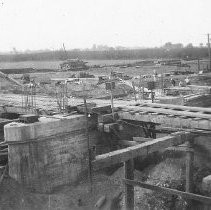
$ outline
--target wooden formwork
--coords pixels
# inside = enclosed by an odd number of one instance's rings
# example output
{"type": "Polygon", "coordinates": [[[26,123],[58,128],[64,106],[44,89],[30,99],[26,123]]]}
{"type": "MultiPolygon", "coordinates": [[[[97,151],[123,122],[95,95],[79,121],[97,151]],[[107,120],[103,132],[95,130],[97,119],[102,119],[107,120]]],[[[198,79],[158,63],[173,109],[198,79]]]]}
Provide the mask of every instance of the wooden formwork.
{"type": "MultiPolygon", "coordinates": [[[[210,136],[211,124],[211,108],[188,107],[163,104],[141,104],[134,106],[129,106],[119,107],[117,119],[111,122],[106,119],[110,119],[110,116],[101,116],[97,119],[100,119],[99,124],[104,128],[103,132],[112,132],[114,127],[119,126],[119,132],[121,132],[120,127],[122,121],[133,122],[137,121],[141,123],[160,125],[164,127],[168,127],[170,132],[176,131],[177,128],[183,130],[183,131],[171,133],[171,134],[157,139],[140,137],[135,137],[131,140],[119,139],[119,145],[128,147],[120,149],[104,154],[96,156],[92,163],[93,169],[97,170],[108,167],[115,164],[124,163],[125,173],[125,179],[123,180],[125,184],[125,201],[126,209],[134,209],[134,186],[138,186],[175,195],[178,195],[188,199],[188,204],[191,205],[191,200],[197,200],[206,203],[211,203],[211,198],[192,193],[193,177],[193,154],[194,156],[193,141],[197,140],[198,136],[205,135],[210,136]],[[167,188],[163,189],[163,188],[150,185],[151,186],[133,180],[134,178],[134,158],[141,157],[145,157],[151,153],[158,151],[163,151],[163,149],[178,146],[184,144],[182,151],[186,153],[186,192],[183,192],[167,188]]],[[[154,128],[156,133],[159,129],[154,128]]],[[[133,126],[138,126],[135,122],[133,126]]]]}

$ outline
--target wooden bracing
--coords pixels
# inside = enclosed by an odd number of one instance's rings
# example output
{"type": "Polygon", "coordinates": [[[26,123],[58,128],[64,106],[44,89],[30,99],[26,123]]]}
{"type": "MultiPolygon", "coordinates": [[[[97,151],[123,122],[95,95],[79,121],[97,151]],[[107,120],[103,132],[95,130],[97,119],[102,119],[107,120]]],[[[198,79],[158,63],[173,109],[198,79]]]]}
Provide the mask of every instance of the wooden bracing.
{"type": "MultiPolygon", "coordinates": [[[[134,158],[141,156],[147,155],[153,152],[163,150],[168,147],[180,145],[184,143],[191,143],[194,139],[193,133],[187,132],[176,132],[169,135],[161,138],[155,139],[151,139],[143,143],[139,144],[138,145],[136,141],[132,141],[136,145],[101,155],[96,156],[94,161],[92,163],[93,169],[97,170],[108,167],[114,164],[124,162],[124,166],[125,178],[124,182],[125,184],[125,206],[127,210],[134,210],[134,186],[139,184],[137,182],[133,181],[134,177],[134,158]]],[[[186,170],[186,187],[188,192],[190,192],[191,181],[192,173],[191,175],[192,169],[192,158],[189,158],[191,153],[187,153],[186,170]]],[[[190,193],[185,194],[182,192],[177,191],[169,189],[169,191],[173,194],[183,193],[183,194],[188,196],[195,195],[190,193]]],[[[130,141],[120,140],[124,143],[130,145],[132,142],[130,141]]],[[[195,197],[198,199],[207,199],[196,195],[195,197]]]]}
{"type": "Polygon", "coordinates": [[[182,144],[192,137],[192,134],[188,132],[176,132],[172,134],[161,138],[154,139],[150,141],[140,144],[122,149],[96,156],[94,161],[92,161],[92,163],[94,170],[99,170],[97,169],[105,168],[118,163],[124,162],[142,155],[147,155],[150,153],[164,149],[171,146],[176,146],[182,144]]]}

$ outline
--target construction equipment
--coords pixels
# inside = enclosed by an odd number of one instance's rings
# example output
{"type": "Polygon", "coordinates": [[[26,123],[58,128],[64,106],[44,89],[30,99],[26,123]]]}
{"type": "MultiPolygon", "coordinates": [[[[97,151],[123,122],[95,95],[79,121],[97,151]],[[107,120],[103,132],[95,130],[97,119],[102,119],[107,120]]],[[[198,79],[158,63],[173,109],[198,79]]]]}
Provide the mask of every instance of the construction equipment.
{"type": "Polygon", "coordinates": [[[65,62],[64,60],[59,66],[62,71],[73,71],[86,70],[90,68],[85,64],[89,62],[85,62],[77,58],[78,59],[70,59],[68,58],[68,54],[65,47],[64,42],[63,44],[64,56],[65,60],[64,58],[65,62]]]}
{"type": "Polygon", "coordinates": [[[89,63],[82,60],[78,59],[68,59],[66,60],[60,64],[60,69],[63,71],[73,71],[86,70],[90,68],[85,64],[89,63]]]}

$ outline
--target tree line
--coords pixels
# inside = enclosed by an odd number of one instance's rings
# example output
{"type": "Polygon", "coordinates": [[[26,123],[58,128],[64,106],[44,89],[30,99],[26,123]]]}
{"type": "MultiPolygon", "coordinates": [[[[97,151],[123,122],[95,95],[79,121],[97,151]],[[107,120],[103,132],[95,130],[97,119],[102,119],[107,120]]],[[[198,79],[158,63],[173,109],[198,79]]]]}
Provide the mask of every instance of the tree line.
{"type": "Polygon", "coordinates": [[[60,50],[56,51],[52,51],[35,53],[22,53],[10,54],[0,55],[0,62],[8,62],[31,61],[49,61],[64,60],[68,58],[71,59],[77,58],[81,59],[94,60],[107,60],[120,59],[124,60],[131,59],[156,59],[163,58],[170,59],[168,58],[191,59],[199,59],[208,57],[208,51],[206,47],[195,47],[191,47],[179,48],[174,49],[168,48],[156,48],[138,49],[116,50],[98,51],[82,50],[84,51],[79,50],[75,50],[67,51],[67,53],[63,53],[65,52],[60,50]]]}

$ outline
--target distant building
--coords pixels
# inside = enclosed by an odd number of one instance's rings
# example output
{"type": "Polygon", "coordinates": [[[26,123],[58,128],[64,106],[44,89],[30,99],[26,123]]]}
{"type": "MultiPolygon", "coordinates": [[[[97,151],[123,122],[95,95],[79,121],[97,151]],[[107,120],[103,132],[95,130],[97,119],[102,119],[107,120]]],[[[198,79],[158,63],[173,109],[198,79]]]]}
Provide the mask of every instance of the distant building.
{"type": "Polygon", "coordinates": [[[169,50],[172,49],[180,49],[184,47],[182,43],[171,44],[173,43],[170,42],[168,42],[162,47],[169,50]]]}
{"type": "Polygon", "coordinates": [[[97,47],[96,48],[96,44],[93,44],[92,49],[94,51],[96,51],[97,47]]]}

